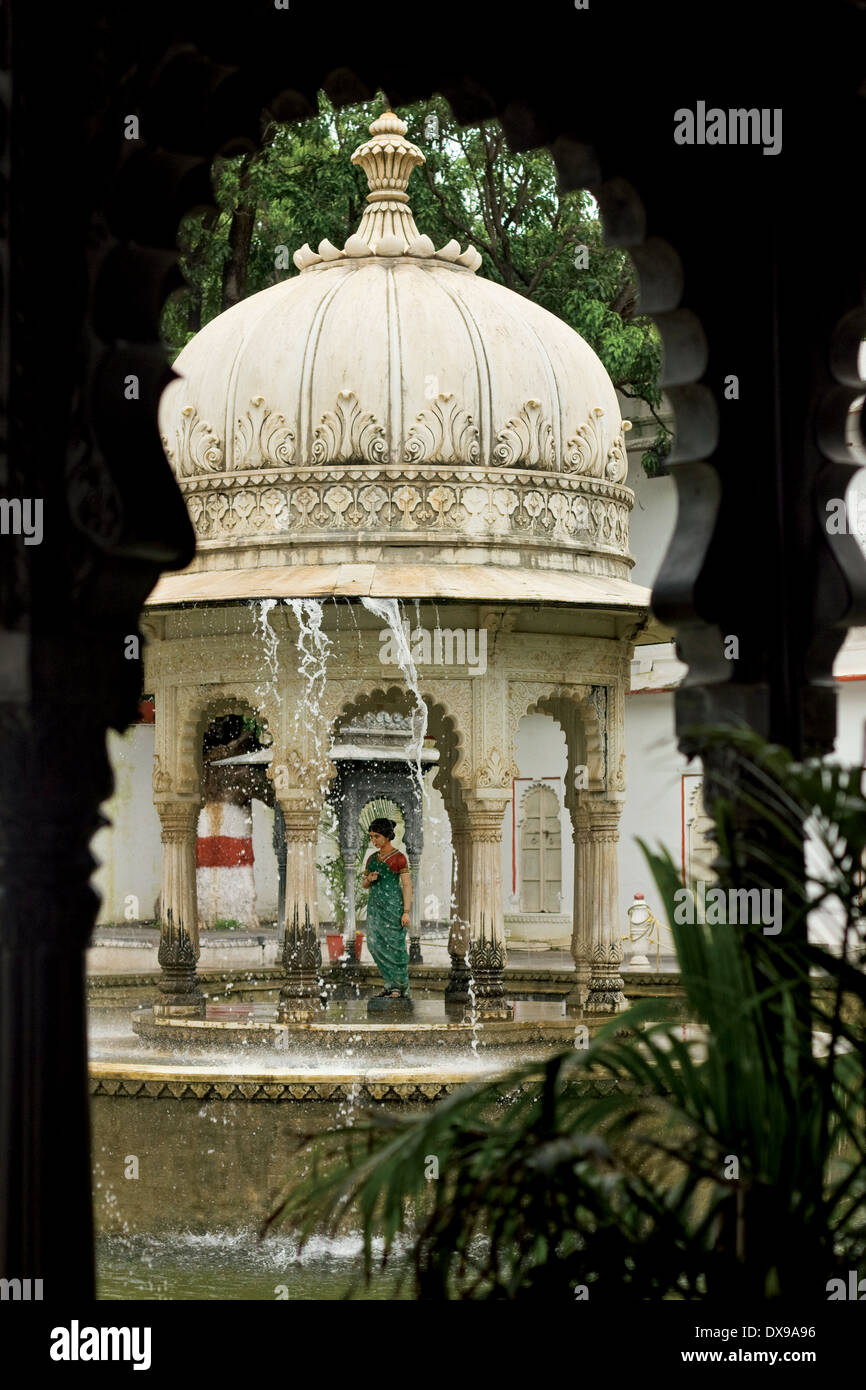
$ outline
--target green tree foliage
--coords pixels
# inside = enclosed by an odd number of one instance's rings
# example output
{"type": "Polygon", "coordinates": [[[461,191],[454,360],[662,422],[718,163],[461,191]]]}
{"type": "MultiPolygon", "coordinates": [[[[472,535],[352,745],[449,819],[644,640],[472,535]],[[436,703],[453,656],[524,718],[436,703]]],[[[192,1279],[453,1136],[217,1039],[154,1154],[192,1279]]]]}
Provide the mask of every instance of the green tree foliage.
{"type": "MultiPolygon", "coordinates": [[[[636,288],[631,262],[623,251],[606,246],[594,201],[586,191],[560,192],[553,159],[546,150],[511,154],[497,121],[460,130],[443,98],[400,108],[410,138],[424,151],[428,162],[413,173],[408,190],[417,225],[439,246],[454,238],[479,250],[483,261],[480,273],[541,305],[573,327],[597,353],[618,389],[658,410],[661,345],[651,320],[635,316],[636,288]]],[[[214,223],[197,213],[185,219],[180,232],[181,263],[188,287],[165,306],[163,332],[172,360],[204,323],[241,299],[297,274],[291,256],[302,245],[326,238],[339,247],[358,228],[368,189],[363,171],[349,162],[352,151],[369,136],[369,124],[386,106],[383,98],[336,111],[322,92],[317,116],[298,124],[269,126],[260,154],[216,161],[212,178],[219,215],[214,223]]],[[[657,437],[643,458],[647,473],[655,473],[669,449],[670,435],[660,421],[657,437]]]]}

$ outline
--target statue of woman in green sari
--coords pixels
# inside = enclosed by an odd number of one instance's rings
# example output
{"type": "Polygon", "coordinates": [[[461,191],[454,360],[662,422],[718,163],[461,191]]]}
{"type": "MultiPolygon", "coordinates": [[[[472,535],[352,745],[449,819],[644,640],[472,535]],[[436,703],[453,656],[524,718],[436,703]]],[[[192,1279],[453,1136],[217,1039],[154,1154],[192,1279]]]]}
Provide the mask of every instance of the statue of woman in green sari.
{"type": "Polygon", "coordinates": [[[369,835],[373,850],[366,862],[361,886],[369,891],[366,925],[368,947],[386,986],[378,997],[409,998],[408,954],[406,932],[410,924],[410,912],[412,901],[412,885],[407,858],[392,844],[396,823],[386,818],[378,818],[371,823],[369,835]]]}

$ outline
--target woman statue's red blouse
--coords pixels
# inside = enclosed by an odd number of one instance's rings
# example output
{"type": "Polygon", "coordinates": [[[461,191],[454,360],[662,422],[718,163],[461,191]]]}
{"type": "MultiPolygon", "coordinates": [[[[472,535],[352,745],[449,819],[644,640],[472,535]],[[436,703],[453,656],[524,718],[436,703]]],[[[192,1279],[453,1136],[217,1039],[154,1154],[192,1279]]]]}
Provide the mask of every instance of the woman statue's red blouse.
{"type": "Polygon", "coordinates": [[[365,868],[367,872],[373,872],[380,868],[389,867],[396,875],[409,868],[407,858],[398,850],[384,860],[379,859],[378,852],[374,852],[367,861],[365,868]]]}

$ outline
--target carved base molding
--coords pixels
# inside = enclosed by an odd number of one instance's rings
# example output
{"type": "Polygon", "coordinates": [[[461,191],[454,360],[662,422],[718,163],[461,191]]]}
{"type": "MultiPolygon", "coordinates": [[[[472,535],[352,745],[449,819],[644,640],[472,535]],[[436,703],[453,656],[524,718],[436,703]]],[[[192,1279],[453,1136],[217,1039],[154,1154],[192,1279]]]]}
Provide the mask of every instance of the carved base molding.
{"type": "Polygon", "coordinates": [[[385,1083],[320,1080],[310,1078],[293,1081],[250,1081],[210,1078],[199,1080],[146,1078],[94,1075],[92,1070],[89,1085],[90,1095],[124,1098],[144,1097],[154,1099],[224,1102],[258,1101],[265,1102],[354,1101],[363,1104],[375,1102],[435,1103],[457,1089],[464,1081],[395,1082],[385,1083]]]}
{"type": "Polygon", "coordinates": [[[160,992],[153,1003],[154,1016],[189,1017],[205,1017],[206,1001],[201,991],[196,971],[196,954],[194,946],[187,934],[182,929],[171,938],[163,938],[160,942],[157,956],[161,971],[158,987],[160,992]]]}
{"type": "Polygon", "coordinates": [[[448,981],[445,990],[445,999],[446,1005],[463,1005],[471,1002],[470,988],[472,980],[472,976],[467,963],[466,957],[452,953],[450,956],[451,964],[448,981]]]}
{"type": "Polygon", "coordinates": [[[286,976],[286,982],[280,992],[277,1016],[279,1022],[298,1022],[314,1018],[323,1013],[325,1007],[321,998],[320,972],[322,963],[321,948],[316,928],[311,924],[309,907],[306,906],[304,926],[299,926],[297,908],[295,908],[292,925],[287,929],[283,950],[283,965],[286,976]]]}
{"type": "Polygon", "coordinates": [[[628,1006],[624,993],[624,982],[620,973],[622,964],[622,949],[616,944],[612,944],[606,950],[602,947],[597,947],[592,964],[587,998],[584,1007],[585,1014],[615,1014],[624,1010],[628,1006]]]}
{"type": "MultiPolygon", "coordinates": [[[[343,1102],[352,1100],[356,1103],[437,1103],[472,1078],[468,1075],[452,1081],[337,1081],[308,1077],[295,1080],[235,1080],[206,1076],[199,1080],[111,1075],[104,1075],[91,1068],[89,1087],[91,1096],[108,1096],[127,1099],[143,1098],[203,1102],[343,1102]]],[[[572,1082],[584,1094],[600,1096],[607,1095],[618,1089],[616,1081],[596,1080],[581,1080],[572,1082]]]]}
{"type": "Polygon", "coordinates": [[[468,963],[471,979],[470,990],[474,999],[476,1016],[481,1020],[508,1020],[514,1017],[514,1005],[506,999],[503,980],[504,962],[504,948],[501,943],[482,940],[473,941],[469,946],[468,963]]]}

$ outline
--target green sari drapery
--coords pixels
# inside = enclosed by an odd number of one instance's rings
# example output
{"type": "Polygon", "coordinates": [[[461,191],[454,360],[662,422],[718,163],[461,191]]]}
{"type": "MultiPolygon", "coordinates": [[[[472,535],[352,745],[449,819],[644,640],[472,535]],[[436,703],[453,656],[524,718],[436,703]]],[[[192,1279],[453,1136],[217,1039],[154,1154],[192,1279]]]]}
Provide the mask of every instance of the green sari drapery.
{"type": "Polygon", "coordinates": [[[375,850],[366,861],[365,873],[376,872],[379,877],[370,885],[367,909],[367,939],[370,952],[388,990],[399,989],[405,998],[409,996],[408,953],[406,930],[401,924],[401,917],[404,910],[399,871],[408,866],[403,854],[395,851],[388,861],[380,861],[375,850]]]}

